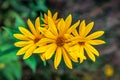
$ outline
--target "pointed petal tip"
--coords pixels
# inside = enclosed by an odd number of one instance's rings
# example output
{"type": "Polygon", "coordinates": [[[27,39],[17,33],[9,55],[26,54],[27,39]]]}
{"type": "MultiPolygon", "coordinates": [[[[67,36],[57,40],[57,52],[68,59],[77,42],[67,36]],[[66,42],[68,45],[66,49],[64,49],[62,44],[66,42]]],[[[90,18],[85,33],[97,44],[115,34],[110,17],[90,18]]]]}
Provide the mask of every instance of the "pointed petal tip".
{"type": "Polygon", "coordinates": [[[23,27],[19,26],[18,29],[21,29],[23,27]]]}
{"type": "Polygon", "coordinates": [[[97,60],[95,59],[90,59],[94,62],[97,60]]]}
{"type": "MultiPolygon", "coordinates": [[[[37,16],[36,20],[40,20],[39,16],[38,18],[37,16]]],[[[42,17],[42,19],[43,19],[43,18],[42,17]]]]}
{"type": "Polygon", "coordinates": [[[80,20],[77,21],[80,23],[80,20]]]}
{"type": "Polygon", "coordinates": [[[16,55],[19,55],[17,52],[16,55]]]}
{"type": "Polygon", "coordinates": [[[99,56],[99,52],[98,54],[94,54],[97,56],[99,56]]]}
{"type": "Polygon", "coordinates": [[[29,23],[31,21],[28,17],[27,23],[29,23]]]}
{"type": "Polygon", "coordinates": [[[72,14],[69,14],[68,17],[72,18],[72,14]]]}
{"type": "Polygon", "coordinates": [[[90,22],[93,24],[94,24],[94,21],[90,22]]]}
{"type": "Polygon", "coordinates": [[[83,63],[84,59],[85,61],[86,59],[85,55],[81,61],[80,59],[80,63],[83,63]]]}
{"type": "Polygon", "coordinates": [[[13,34],[14,37],[16,37],[16,34],[13,34]]]}
{"type": "Polygon", "coordinates": [[[16,43],[14,43],[14,46],[16,46],[16,43]]]}
{"type": "Polygon", "coordinates": [[[98,53],[94,54],[97,56],[100,56],[100,54],[98,53]]]}
{"type": "Polygon", "coordinates": [[[103,31],[98,31],[101,33],[101,37],[105,32],[103,31]]]}
{"type": "Polygon", "coordinates": [[[93,26],[94,24],[93,20],[92,22],[89,23],[93,26]]]}
{"type": "Polygon", "coordinates": [[[104,34],[104,31],[102,31],[100,32],[104,34]]]}
{"type": "Polygon", "coordinates": [[[25,60],[29,58],[31,56],[25,56],[24,54],[23,59],[24,60],[25,60]]]}
{"type": "Polygon", "coordinates": [[[49,10],[48,8],[48,12],[51,12],[50,8],[49,10]]]}
{"type": "Polygon", "coordinates": [[[97,60],[92,60],[94,62],[97,60]]]}
{"type": "Polygon", "coordinates": [[[104,42],[103,40],[103,44],[106,44],[105,40],[104,42]]]}
{"type": "Polygon", "coordinates": [[[26,60],[27,58],[28,57],[23,57],[23,60],[26,60]]]}
{"type": "Polygon", "coordinates": [[[82,61],[84,60],[80,61],[80,63],[84,62],[82,61]]]}
{"type": "Polygon", "coordinates": [[[20,30],[24,28],[25,27],[19,26],[18,29],[20,30]]]}
{"type": "Polygon", "coordinates": [[[51,10],[48,10],[48,16],[51,16],[52,18],[52,14],[51,10]]]}
{"type": "Polygon", "coordinates": [[[58,16],[58,12],[54,12],[56,13],[53,15],[57,14],[58,16]]]}
{"type": "Polygon", "coordinates": [[[59,68],[55,67],[55,71],[56,70],[59,68]]]}
{"type": "Polygon", "coordinates": [[[17,56],[21,55],[23,55],[17,52],[16,54],[17,56]]]}
{"type": "Polygon", "coordinates": [[[58,23],[62,21],[64,21],[64,19],[62,17],[58,23]]]}
{"type": "Polygon", "coordinates": [[[85,23],[85,20],[81,21],[85,23]]]}
{"type": "Polygon", "coordinates": [[[72,69],[72,65],[71,67],[68,68],[71,69],[72,69]]]}

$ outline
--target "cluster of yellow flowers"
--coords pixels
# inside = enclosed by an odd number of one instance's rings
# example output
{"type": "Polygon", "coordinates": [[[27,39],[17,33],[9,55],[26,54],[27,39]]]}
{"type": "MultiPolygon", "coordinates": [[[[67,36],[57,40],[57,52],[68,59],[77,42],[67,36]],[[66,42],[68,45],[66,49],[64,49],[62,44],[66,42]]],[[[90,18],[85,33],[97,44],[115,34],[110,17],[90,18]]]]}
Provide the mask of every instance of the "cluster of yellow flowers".
{"type": "Polygon", "coordinates": [[[97,31],[89,35],[88,35],[92,28],[93,28],[94,22],[92,22],[86,25],[84,20],[80,22],[80,20],[79,20],[75,23],[72,25],[72,17],[71,13],[66,19],[60,18],[58,18],[58,13],[56,12],[53,16],[50,10],[48,10],[48,14],[44,14],[44,18],[41,19],[44,23],[40,25],[40,18],[38,16],[35,21],[35,25],[34,26],[30,19],[29,18],[27,22],[29,29],[27,29],[23,27],[19,27],[21,34],[18,33],[14,34],[14,37],[20,40],[22,41],[20,41],[15,43],[16,48],[17,47],[21,47],[21,48],[17,53],[17,55],[23,55],[24,53],[23,59],[27,59],[28,58],[33,54],[35,53],[40,54],[40,57],[43,61],[51,59],[54,54],[54,65],[55,69],[57,69],[61,61],[62,57],[63,57],[65,63],[68,68],[72,69],[72,61],[74,62],[78,62],[82,63],[86,58],[84,50],[85,50],[89,58],[93,61],[95,61],[95,56],[93,55],[99,56],[99,52],[91,45],[98,45],[106,43],[102,40],[95,39],[105,34],[104,33],[104,31],[97,31]]]}

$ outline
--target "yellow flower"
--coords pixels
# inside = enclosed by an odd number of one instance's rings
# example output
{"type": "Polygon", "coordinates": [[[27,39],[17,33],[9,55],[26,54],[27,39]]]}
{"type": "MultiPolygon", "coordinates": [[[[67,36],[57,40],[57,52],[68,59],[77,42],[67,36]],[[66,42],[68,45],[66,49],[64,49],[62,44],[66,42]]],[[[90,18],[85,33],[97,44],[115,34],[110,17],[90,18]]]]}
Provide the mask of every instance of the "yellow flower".
{"type": "Polygon", "coordinates": [[[48,14],[47,16],[44,12],[44,18],[42,18],[42,19],[44,23],[44,24],[41,25],[44,26],[46,28],[48,28],[48,17],[52,18],[53,20],[55,25],[57,25],[57,23],[58,23],[60,19],[56,18],[58,17],[58,12],[56,12],[52,17],[52,14],[50,10],[48,10],[48,14]]]}
{"type": "Polygon", "coordinates": [[[86,59],[86,56],[84,54],[84,50],[85,50],[89,58],[93,61],[95,61],[95,56],[93,55],[99,56],[99,52],[91,45],[98,45],[106,43],[102,40],[95,39],[103,35],[104,33],[104,31],[97,31],[89,35],[87,34],[92,30],[94,23],[95,22],[92,22],[87,25],[85,25],[85,21],[83,20],[80,25],[79,28],[78,33],[77,30],[73,31],[72,33],[75,37],[77,39],[72,42],[76,44],[77,45],[75,45],[70,49],[71,53],[72,53],[72,52],[77,54],[78,58],[80,59],[80,63],[84,62],[82,61],[86,59]]]}
{"type": "Polygon", "coordinates": [[[60,22],[59,20],[57,27],[54,23],[53,18],[52,20],[49,16],[48,19],[48,24],[49,28],[48,30],[44,28],[43,27],[43,31],[45,38],[43,38],[37,43],[39,44],[44,43],[47,45],[41,46],[37,49],[36,48],[35,53],[43,53],[40,55],[42,60],[47,60],[51,58],[54,54],[55,52],[54,65],[56,70],[59,65],[61,61],[63,55],[63,57],[64,61],[68,68],[72,69],[72,65],[71,60],[75,62],[77,62],[78,61],[75,54],[71,54],[68,52],[69,46],[70,48],[69,44],[70,38],[68,35],[72,33],[71,32],[75,30],[78,25],[79,25],[80,21],[78,21],[73,25],[71,27],[72,20],[72,16],[70,15],[66,18],[65,22],[64,19],[60,19],[60,22]]]}
{"type": "Polygon", "coordinates": [[[17,47],[22,47],[17,53],[16,55],[21,55],[25,54],[23,58],[24,59],[26,59],[30,57],[36,48],[37,46],[38,41],[43,37],[40,33],[40,22],[39,18],[40,17],[36,18],[35,24],[35,28],[34,26],[30,20],[29,18],[27,22],[30,30],[30,31],[23,27],[19,27],[19,29],[22,34],[16,33],[18,34],[14,34],[14,37],[20,40],[22,41],[20,41],[15,43],[14,45],[17,47]]]}
{"type": "Polygon", "coordinates": [[[104,68],[104,72],[106,76],[110,77],[113,76],[114,72],[114,70],[111,65],[107,64],[106,64],[104,68]]]}

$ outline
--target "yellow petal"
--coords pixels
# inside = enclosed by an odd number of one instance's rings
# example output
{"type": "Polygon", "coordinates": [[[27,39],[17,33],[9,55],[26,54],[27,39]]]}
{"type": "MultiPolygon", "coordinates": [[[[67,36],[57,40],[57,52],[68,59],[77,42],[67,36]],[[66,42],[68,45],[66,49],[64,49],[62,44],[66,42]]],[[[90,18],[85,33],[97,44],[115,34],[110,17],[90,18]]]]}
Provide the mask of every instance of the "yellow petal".
{"type": "Polygon", "coordinates": [[[47,24],[49,23],[45,20],[47,19],[42,18],[42,21],[46,24],[47,24]]]}
{"type": "Polygon", "coordinates": [[[44,54],[45,56],[46,61],[47,60],[51,58],[55,52],[56,48],[57,48],[56,44],[52,44],[51,47],[48,48],[44,54]]]}
{"type": "Polygon", "coordinates": [[[67,67],[71,69],[72,69],[72,65],[71,61],[68,56],[66,50],[65,52],[64,48],[62,48],[63,56],[64,61],[67,67]]]}
{"type": "Polygon", "coordinates": [[[22,33],[27,37],[33,39],[35,38],[33,34],[30,33],[32,32],[30,32],[26,29],[23,27],[19,27],[20,32],[22,33]]]}
{"type": "Polygon", "coordinates": [[[33,51],[35,52],[33,53],[43,53],[44,52],[49,48],[53,46],[53,44],[48,44],[50,45],[45,45],[41,46],[33,51]]]}
{"type": "Polygon", "coordinates": [[[77,37],[72,37],[66,41],[73,41],[77,43],[79,40],[80,42],[80,36],[75,36],[77,37]]]}
{"type": "Polygon", "coordinates": [[[92,52],[87,48],[89,47],[85,47],[86,52],[90,59],[95,62],[95,57],[92,52]]]}
{"type": "Polygon", "coordinates": [[[42,45],[40,44],[47,43],[45,44],[55,42],[55,40],[47,38],[43,38],[36,44],[38,45],[42,45]]]}
{"type": "Polygon", "coordinates": [[[56,20],[58,15],[58,12],[56,12],[53,16],[53,20],[56,20]]]}
{"type": "Polygon", "coordinates": [[[79,50],[79,45],[75,45],[71,47],[70,47],[68,51],[71,52],[73,52],[74,54],[74,52],[79,50]]]}
{"type": "Polygon", "coordinates": [[[55,24],[57,24],[61,19],[62,18],[55,20],[55,24]]]}
{"type": "Polygon", "coordinates": [[[37,17],[35,23],[36,30],[39,34],[40,30],[40,19],[41,18],[37,17]]]}
{"type": "Polygon", "coordinates": [[[79,48],[79,53],[77,54],[80,59],[80,63],[81,63],[84,61],[82,60],[86,60],[86,58],[84,54],[84,49],[81,45],[79,48]]]}
{"type": "Polygon", "coordinates": [[[69,28],[66,33],[69,34],[76,29],[77,25],[78,26],[80,22],[80,20],[79,20],[69,28]]]}
{"type": "Polygon", "coordinates": [[[59,66],[62,56],[62,51],[60,47],[58,47],[56,51],[54,62],[55,69],[57,69],[58,65],[59,66]]]}
{"type": "Polygon", "coordinates": [[[66,31],[65,28],[65,23],[63,19],[61,19],[58,24],[57,26],[59,33],[60,36],[63,35],[64,31],[66,31]]]}
{"type": "Polygon", "coordinates": [[[73,52],[72,53],[68,50],[71,50],[68,48],[70,48],[67,43],[66,45],[65,43],[64,48],[66,49],[64,49],[68,55],[71,60],[75,62],[78,62],[76,54],[73,52]]]}
{"type": "Polygon", "coordinates": [[[66,43],[69,39],[73,38],[73,35],[69,34],[64,34],[64,38],[66,39],[66,43]]]}
{"type": "Polygon", "coordinates": [[[87,39],[95,39],[103,35],[104,33],[104,31],[97,31],[95,32],[90,35],[85,38],[87,39]]]}
{"type": "Polygon", "coordinates": [[[78,33],[76,29],[71,33],[75,36],[78,36],[78,33]]]}
{"type": "Polygon", "coordinates": [[[84,36],[85,36],[92,30],[94,23],[95,22],[92,22],[88,24],[85,29],[85,33],[84,36]]]}
{"type": "Polygon", "coordinates": [[[49,17],[48,18],[48,23],[49,29],[54,35],[58,35],[57,29],[55,24],[53,20],[49,17]]]}
{"type": "Polygon", "coordinates": [[[49,25],[46,24],[41,24],[41,26],[45,27],[49,25]]]}
{"type": "Polygon", "coordinates": [[[30,39],[25,36],[26,35],[18,34],[13,34],[14,37],[20,40],[28,40],[30,39]]]}
{"type": "Polygon", "coordinates": [[[37,33],[34,26],[31,21],[32,20],[28,19],[27,23],[29,27],[29,28],[34,35],[37,35],[37,33]]]}
{"type": "Polygon", "coordinates": [[[78,62],[77,56],[73,51],[72,53],[68,53],[69,56],[72,61],[77,62],[78,62]]]}
{"type": "Polygon", "coordinates": [[[44,53],[40,54],[40,57],[42,61],[43,61],[47,60],[45,58],[45,56],[44,53]]]}
{"type": "Polygon", "coordinates": [[[97,56],[99,56],[99,53],[95,48],[88,44],[85,44],[86,47],[97,56]]]}
{"type": "Polygon", "coordinates": [[[23,58],[24,59],[25,59],[29,58],[32,54],[36,47],[36,45],[32,45],[26,52],[23,58]]]}
{"type": "Polygon", "coordinates": [[[50,10],[48,10],[48,16],[52,18],[52,14],[50,10]]]}
{"type": "Polygon", "coordinates": [[[65,23],[66,23],[65,30],[67,30],[70,26],[72,22],[72,15],[71,14],[66,18],[65,23]]]}
{"type": "Polygon", "coordinates": [[[44,18],[47,19],[47,17],[48,17],[46,13],[44,13],[44,18]]]}
{"type": "Polygon", "coordinates": [[[53,39],[56,39],[56,36],[54,35],[48,30],[44,28],[40,28],[41,30],[41,32],[45,37],[53,39]]]}
{"type": "Polygon", "coordinates": [[[83,20],[80,25],[79,28],[79,33],[81,37],[84,35],[85,31],[85,20],[83,20]]]}
{"type": "Polygon", "coordinates": [[[91,41],[86,41],[89,43],[93,45],[96,45],[105,44],[106,42],[102,40],[89,40],[91,41]]]}
{"type": "Polygon", "coordinates": [[[16,42],[14,45],[17,47],[22,47],[33,43],[33,41],[18,41],[20,42],[16,42]]]}
{"type": "Polygon", "coordinates": [[[25,53],[27,49],[28,49],[34,44],[29,44],[31,45],[28,45],[22,48],[18,51],[16,55],[21,55],[25,53]]]}

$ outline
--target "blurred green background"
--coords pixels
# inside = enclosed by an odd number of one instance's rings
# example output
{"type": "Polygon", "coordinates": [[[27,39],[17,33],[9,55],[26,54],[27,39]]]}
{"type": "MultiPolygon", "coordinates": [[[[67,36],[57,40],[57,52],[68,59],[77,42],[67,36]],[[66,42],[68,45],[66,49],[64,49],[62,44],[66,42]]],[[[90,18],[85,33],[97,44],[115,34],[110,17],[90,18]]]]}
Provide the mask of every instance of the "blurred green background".
{"type": "Polygon", "coordinates": [[[120,80],[120,28],[120,0],[0,0],[0,80],[120,80]],[[92,62],[92,61],[88,59],[81,64],[72,63],[74,68],[70,70],[65,66],[63,62],[60,65],[59,69],[57,70],[54,69],[52,60],[50,60],[46,63],[43,63],[40,59],[38,55],[34,55],[32,56],[28,59],[24,61],[23,61],[21,56],[16,56],[16,52],[19,50],[12,44],[17,40],[13,37],[13,33],[18,32],[18,26],[27,26],[26,22],[29,17],[33,22],[37,16],[40,16],[40,14],[47,13],[48,8],[49,9],[53,12],[51,13],[59,12],[59,17],[63,17],[65,18],[70,12],[73,16],[73,22],[77,21],[78,19],[82,20],[86,20],[87,23],[94,21],[95,23],[93,31],[100,30],[105,30],[105,35],[101,38],[107,42],[107,44],[96,47],[100,52],[100,57],[96,57],[96,62],[92,62]]]}

